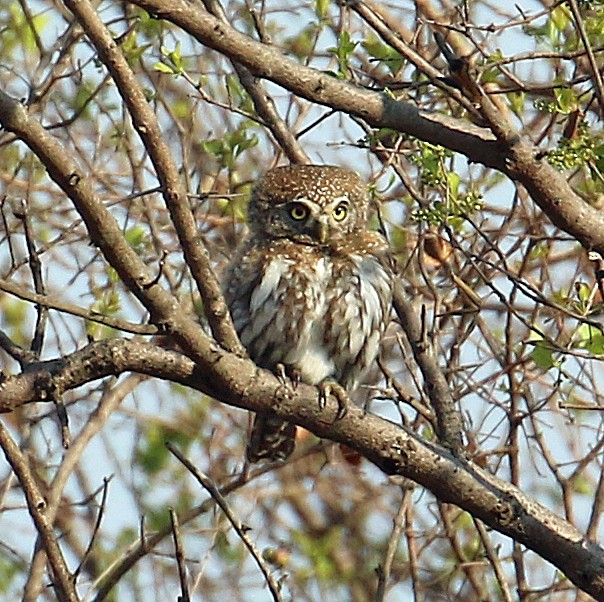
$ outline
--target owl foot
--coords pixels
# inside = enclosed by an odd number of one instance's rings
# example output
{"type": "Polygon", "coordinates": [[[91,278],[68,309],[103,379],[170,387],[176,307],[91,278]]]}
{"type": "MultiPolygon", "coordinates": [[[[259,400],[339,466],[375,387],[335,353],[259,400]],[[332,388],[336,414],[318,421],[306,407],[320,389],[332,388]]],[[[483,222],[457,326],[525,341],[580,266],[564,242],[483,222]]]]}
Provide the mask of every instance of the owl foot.
{"type": "Polygon", "coordinates": [[[299,371],[292,367],[279,362],[275,369],[276,375],[283,387],[292,391],[295,392],[301,381],[301,376],[299,371]]]}
{"type": "Polygon", "coordinates": [[[327,379],[318,384],[319,392],[319,405],[320,409],[324,409],[326,406],[327,400],[331,394],[337,399],[338,409],[336,416],[336,420],[343,418],[346,414],[348,410],[349,397],[347,392],[340,384],[335,381],[330,379],[327,379]]]}

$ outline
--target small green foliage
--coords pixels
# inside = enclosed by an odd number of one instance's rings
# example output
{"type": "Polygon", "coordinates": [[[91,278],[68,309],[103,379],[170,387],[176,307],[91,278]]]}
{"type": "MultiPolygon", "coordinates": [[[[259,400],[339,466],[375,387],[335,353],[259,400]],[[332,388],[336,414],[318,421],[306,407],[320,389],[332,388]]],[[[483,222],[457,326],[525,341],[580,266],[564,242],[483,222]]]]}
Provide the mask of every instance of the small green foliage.
{"type": "Polygon", "coordinates": [[[551,38],[554,42],[560,34],[566,29],[572,20],[569,8],[564,3],[560,3],[550,14],[549,20],[551,23],[551,29],[552,33],[551,38]]]}
{"type": "Polygon", "coordinates": [[[0,299],[0,314],[4,328],[7,330],[7,333],[15,343],[24,346],[28,344],[30,335],[28,318],[30,317],[28,310],[29,304],[22,300],[11,297],[7,295],[3,295],[0,299]]]}
{"type": "Polygon", "coordinates": [[[127,242],[136,253],[140,255],[144,251],[146,250],[149,244],[149,240],[146,229],[140,225],[136,225],[127,229],[125,233],[125,238],[127,242]]]}
{"type": "Polygon", "coordinates": [[[516,115],[520,116],[524,113],[526,105],[526,92],[511,92],[506,95],[509,105],[511,109],[516,115]]]}
{"type": "Polygon", "coordinates": [[[370,56],[384,64],[389,69],[392,74],[398,73],[404,63],[404,59],[396,50],[380,41],[374,36],[370,36],[368,39],[362,42],[362,46],[370,56]]]}
{"type": "Polygon", "coordinates": [[[183,75],[185,72],[183,58],[181,52],[181,45],[179,41],[172,52],[162,45],[161,50],[163,61],[155,63],[154,68],[155,70],[160,72],[174,75],[176,77],[183,75]]]}
{"type": "Polygon", "coordinates": [[[145,51],[149,46],[149,44],[143,45],[139,45],[138,41],[137,30],[133,29],[121,42],[120,47],[129,64],[132,65],[140,60],[145,51]]]}
{"type": "Polygon", "coordinates": [[[561,363],[555,359],[554,353],[554,349],[542,340],[535,340],[530,356],[537,366],[543,370],[547,370],[560,367],[561,363]]]}
{"type": "Polygon", "coordinates": [[[444,163],[445,159],[452,157],[453,152],[443,147],[426,142],[418,141],[419,153],[412,153],[409,157],[410,162],[414,164],[420,168],[421,178],[421,182],[426,186],[438,187],[443,185],[446,180],[446,171],[444,163]]]}
{"type": "Polygon", "coordinates": [[[21,573],[22,569],[17,563],[9,559],[5,552],[0,558],[0,593],[5,593],[9,592],[14,578],[17,574],[21,573]]]}
{"type": "Polygon", "coordinates": [[[350,36],[348,32],[342,31],[338,38],[338,42],[337,46],[328,48],[328,51],[336,57],[338,64],[338,68],[337,77],[341,79],[346,79],[350,77],[350,66],[349,62],[352,54],[358,43],[350,40],[350,36]]]}
{"type": "Polygon", "coordinates": [[[342,532],[341,528],[332,528],[321,537],[317,537],[315,534],[309,535],[308,533],[296,532],[292,533],[293,538],[302,555],[309,561],[311,565],[308,570],[307,578],[311,578],[323,583],[330,584],[346,582],[349,576],[340,572],[334,561],[334,551],[342,546],[342,532]]]}
{"type": "Polygon", "coordinates": [[[575,168],[584,165],[594,164],[602,159],[602,146],[597,138],[592,135],[587,124],[584,122],[577,127],[577,135],[572,138],[561,137],[557,149],[553,149],[547,152],[546,156],[549,163],[561,171],[575,168]]]}
{"type": "MultiPolygon", "coordinates": [[[[102,316],[115,316],[121,308],[121,302],[119,294],[115,288],[111,288],[102,292],[98,291],[94,292],[98,299],[93,304],[91,308],[92,312],[102,316]]],[[[113,328],[104,325],[97,322],[86,320],[86,332],[89,338],[96,341],[109,338],[115,335],[113,328]]]]}
{"type": "Polygon", "coordinates": [[[156,40],[160,35],[164,27],[164,22],[152,16],[142,8],[131,6],[130,9],[133,15],[137,17],[136,27],[138,31],[150,40],[156,40]]]}
{"type": "Polygon", "coordinates": [[[549,102],[544,101],[540,99],[535,101],[534,105],[537,110],[552,113],[558,113],[564,115],[568,115],[580,109],[580,105],[579,100],[572,88],[563,87],[565,88],[554,88],[554,100],[549,102]]]}
{"type": "Polygon", "coordinates": [[[538,27],[528,26],[524,27],[524,31],[529,35],[533,36],[538,40],[543,43],[549,44],[550,48],[559,48],[565,42],[565,31],[570,23],[571,19],[570,11],[564,3],[560,3],[555,9],[550,12],[549,17],[545,23],[538,27]]]}
{"type": "Polygon", "coordinates": [[[227,91],[232,104],[233,104],[242,110],[248,113],[254,113],[255,109],[253,101],[249,94],[238,78],[234,75],[231,74],[226,76],[225,81],[226,81],[227,91]]]}
{"type": "Polygon", "coordinates": [[[481,194],[475,191],[469,191],[469,192],[451,199],[450,202],[436,201],[429,206],[412,212],[411,217],[415,222],[424,222],[429,225],[434,226],[439,226],[446,223],[454,228],[460,228],[467,217],[482,209],[484,205],[481,194]]]}
{"type": "Polygon", "coordinates": [[[309,23],[305,28],[296,35],[287,38],[284,43],[285,48],[291,53],[301,60],[307,59],[312,54],[316,44],[319,28],[316,23],[309,23]]]}
{"type": "Polygon", "coordinates": [[[596,355],[604,355],[604,335],[601,330],[583,322],[577,329],[574,336],[574,348],[584,349],[590,353],[596,355]]]}
{"type": "Polygon", "coordinates": [[[32,25],[36,32],[41,33],[43,29],[49,20],[45,13],[35,15],[31,21],[24,14],[18,2],[12,2],[7,5],[3,5],[4,13],[2,20],[2,27],[0,33],[0,50],[5,60],[16,48],[21,48],[28,53],[35,52],[37,48],[34,33],[32,29],[32,25]]]}
{"type": "Polygon", "coordinates": [[[77,88],[75,95],[65,97],[63,100],[73,111],[81,117],[91,117],[90,106],[91,96],[97,92],[95,84],[91,81],[83,80],[77,88]]]}
{"type": "Polygon", "coordinates": [[[313,0],[313,7],[315,12],[320,21],[325,21],[327,17],[329,8],[331,4],[331,0],[313,0]]]}
{"type": "Polygon", "coordinates": [[[593,495],[594,491],[593,485],[591,481],[586,477],[584,473],[581,473],[577,478],[573,479],[573,491],[581,495],[593,495]]]}
{"type": "Polygon", "coordinates": [[[258,144],[258,137],[254,134],[249,134],[249,127],[254,122],[244,122],[235,130],[226,133],[223,138],[212,139],[199,142],[200,146],[203,151],[216,157],[222,166],[231,169],[234,167],[237,159],[245,150],[254,147],[258,144]]]}

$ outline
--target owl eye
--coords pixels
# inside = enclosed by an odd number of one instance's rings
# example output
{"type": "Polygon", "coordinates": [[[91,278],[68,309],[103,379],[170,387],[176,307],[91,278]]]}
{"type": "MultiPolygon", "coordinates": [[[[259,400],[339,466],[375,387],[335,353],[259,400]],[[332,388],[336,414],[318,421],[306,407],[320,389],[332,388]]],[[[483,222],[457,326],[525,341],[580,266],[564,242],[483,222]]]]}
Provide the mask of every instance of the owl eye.
{"type": "Polygon", "coordinates": [[[340,203],[334,210],[332,214],[334,219],[337,221],[341,221],[345,219],[348,213],[348,208],[346,204],[344,203],[340,203]]]}
{"type": "Polygon", "coordinates": [[[299,221],[304,220],[308,216],[309,212],[307,207],[302,204],[297,203],[292,206],[289,211],[290,215],[294,220],[299,221]]]}

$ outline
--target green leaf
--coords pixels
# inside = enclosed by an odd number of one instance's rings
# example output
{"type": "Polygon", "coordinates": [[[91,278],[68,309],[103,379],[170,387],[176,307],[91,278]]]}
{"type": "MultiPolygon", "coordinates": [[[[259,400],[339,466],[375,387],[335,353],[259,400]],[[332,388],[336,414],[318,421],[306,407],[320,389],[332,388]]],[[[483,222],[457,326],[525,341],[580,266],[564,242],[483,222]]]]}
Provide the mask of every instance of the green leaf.
{"type": "Polygon", "coordinates": [[[554,351],[544,340],[535,341],[533,349],[530,355],[531,358],[539,368],[546,370],[558,367],[562,364],[554,358],[554,351]]]}
{"type": "Polygon", "coordinates": [[[461,181],[461,177],[455,172],[447,172],[446,176],[447,184],[447,188],[450,199],[454,201],[458,199],[459,193],[459,186],[461,181]]]}
{"type": "Polygon", "coordinates": [[[314,0],[314,9],[317,16],[321,21],[325,20],[327,16],[329,7],[331,3],[331,0],[314,0]]]}
{"type": "Polygon", "coordinates": [[[401,68],[404,62],[404,60],[401,54],[389,46],[374,37],[372,37],[362,42],[362,46],[370,56],[384,63],[392,73],[397,73],[401,68]]]}
{"type": "Polygon", "coordinates": [[[174,75],[176,74],[174,68],[162,62],[156,62],[153,66],[154,70],[160,72],[174,75]]]}
{"type": "Polygon", "coordinates": [[[358,43],[350,40],[350,34],[346,31],[342,31],[338,38],[338,46],[328,48],[328,52],[332,53],[336,57],[339,68],[338,77],[341,78],[348,77],[350,71],[349,62],[350,56],[358,44],[358,43]]]}
{"type": "Polygon", "coordinates": [[[590,353],[597,355],[604,355],[604,335],[601,330],[592,326],[589,324],[581,324],[578,328],[575,334],[575,347],[584,349],[590,353]]]}

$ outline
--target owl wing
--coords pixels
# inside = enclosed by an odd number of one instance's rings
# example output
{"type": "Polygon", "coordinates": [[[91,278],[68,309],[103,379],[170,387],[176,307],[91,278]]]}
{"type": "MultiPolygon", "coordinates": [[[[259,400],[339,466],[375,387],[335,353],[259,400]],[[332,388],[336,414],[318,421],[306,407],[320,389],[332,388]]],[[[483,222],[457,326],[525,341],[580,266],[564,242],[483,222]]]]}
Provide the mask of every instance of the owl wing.
{"type": "Polygon", "coordinates": [[[227,281],[225,296],[236,329],[251,358],[261,367],[274,369],[276,363],[284,360],[287,345],[291,344],[292,336],[291,330],[296,325],[291,323],[284,300],[287,293],[292,271],[295,261],[290,257],[280,254],[271,246],[256,246],[252,243],[243,246],[234,259],[226,275],[227,281]]]}
{"type": "Polygon", "coordinates": [[[374,232],[367,232],[357,238],[347,241],[334,260],[334,278],[328,313],[329,320],[325,339],[330,342],[332,355],[336,362],[336,379],[349,391],[356,389],[374,363],[378,355],[382,336],[390,319],[392,303],[392,283],[393,277],[387,243],[382,236],[374,232]]]}

